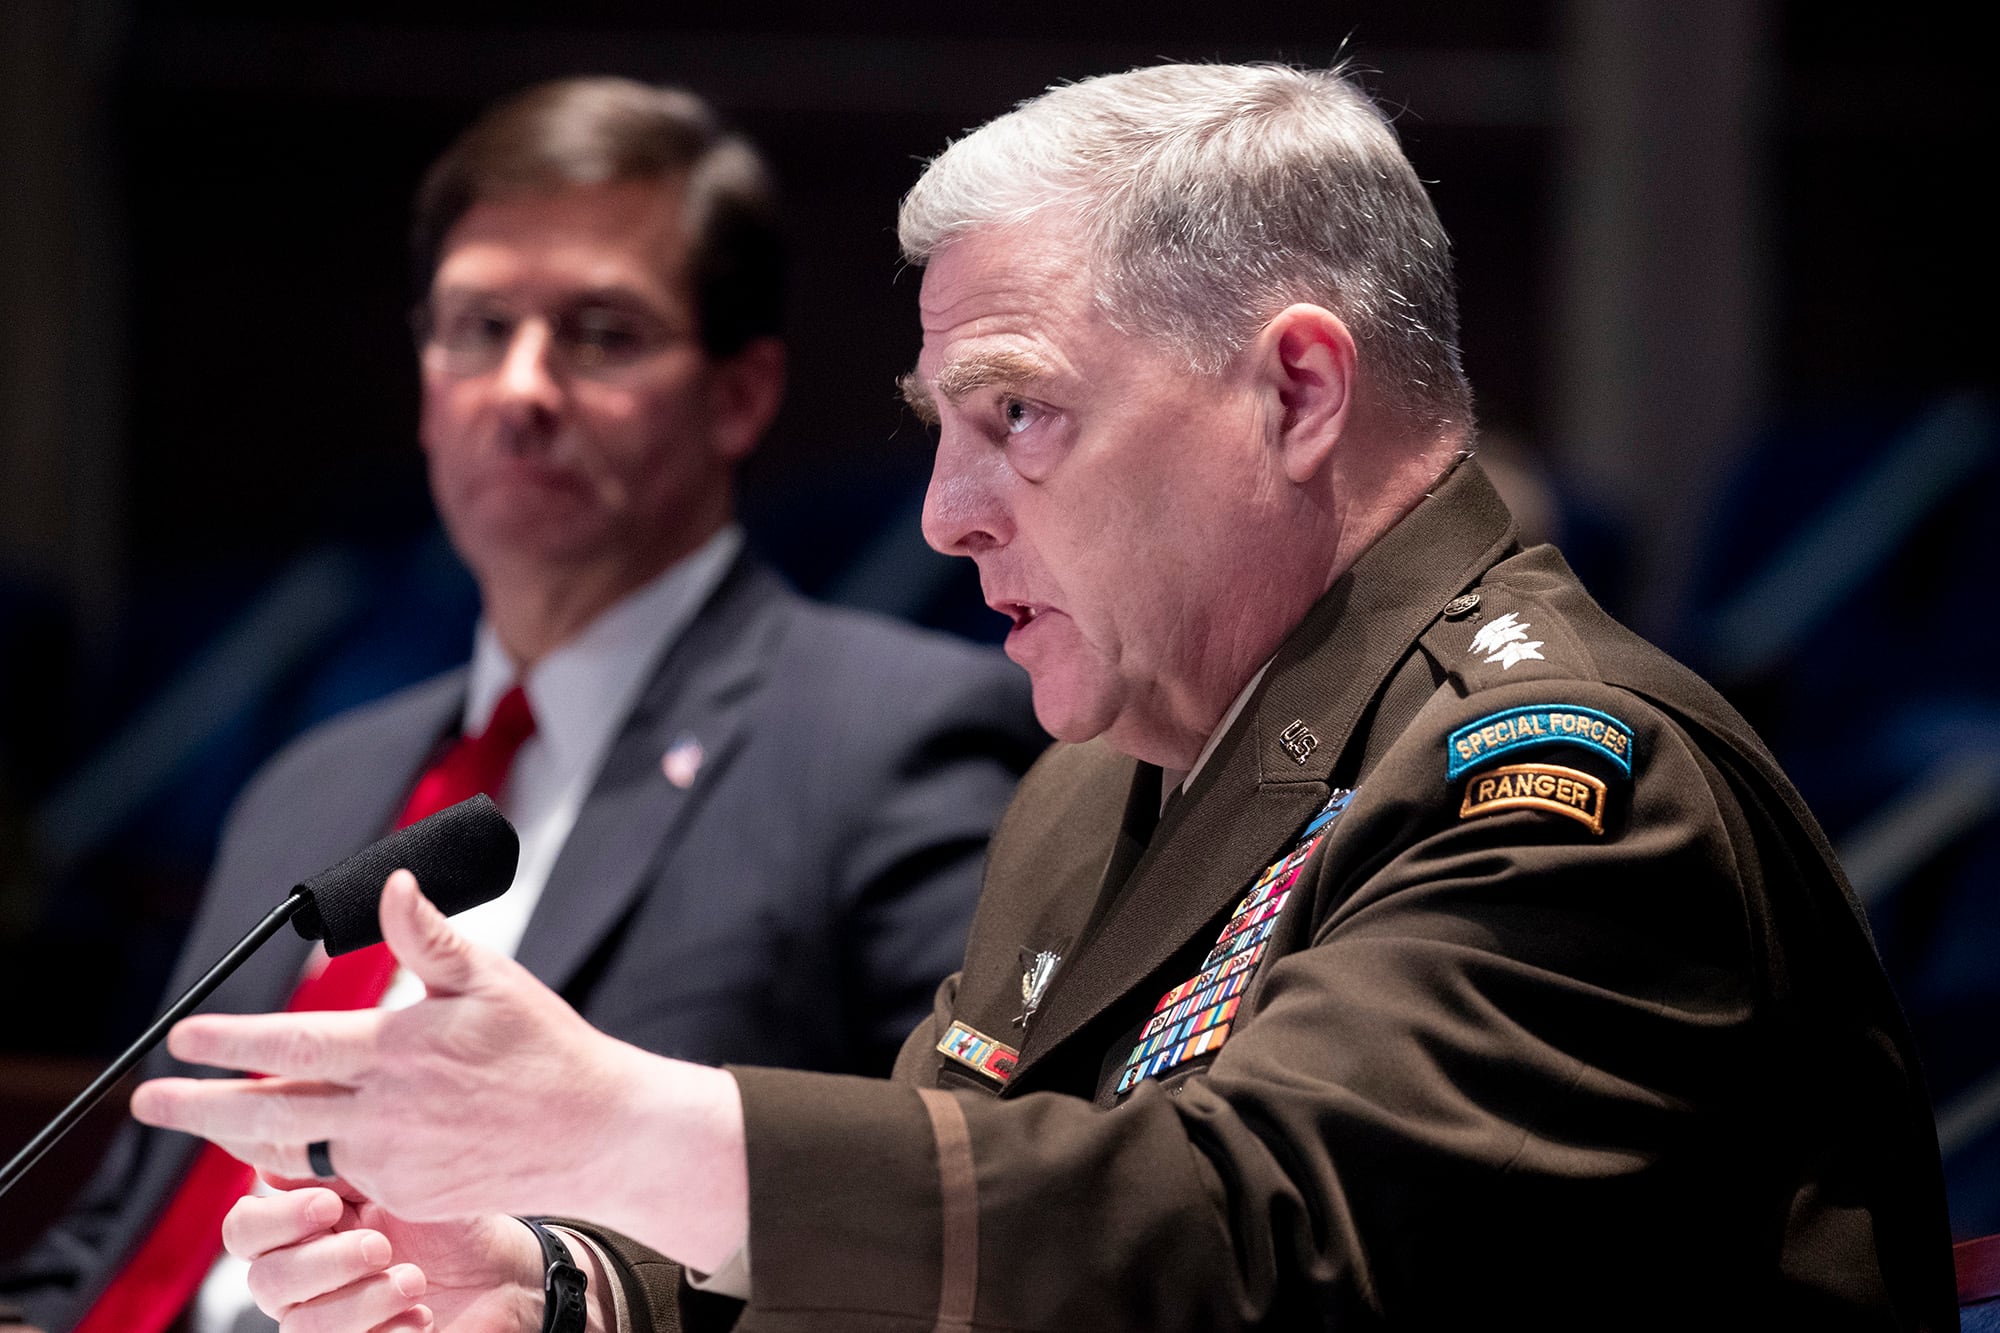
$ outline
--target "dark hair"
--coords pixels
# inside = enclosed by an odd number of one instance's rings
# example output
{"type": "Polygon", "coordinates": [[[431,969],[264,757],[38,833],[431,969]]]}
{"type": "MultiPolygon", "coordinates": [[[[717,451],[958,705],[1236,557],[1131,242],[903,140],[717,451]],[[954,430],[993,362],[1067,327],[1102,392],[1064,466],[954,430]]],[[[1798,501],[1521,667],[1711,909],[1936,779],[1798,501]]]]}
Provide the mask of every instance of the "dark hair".
{"type": "Polygon", "coordinates": [[[414,275],[419,291],[429,290],[448,232],[478,201],[610,182],[679,180],[686,185],[682,219],[689,283],[704,348],[710,355],[727,358],[755,338],[780,332],[786,264],[774,183],[760,155],[747,140],[724,129],[710,106],[689,92],[613,77],[571,78],[537,85],[490,108],[430,167],[416,193],[411,240],[414,275]]]}

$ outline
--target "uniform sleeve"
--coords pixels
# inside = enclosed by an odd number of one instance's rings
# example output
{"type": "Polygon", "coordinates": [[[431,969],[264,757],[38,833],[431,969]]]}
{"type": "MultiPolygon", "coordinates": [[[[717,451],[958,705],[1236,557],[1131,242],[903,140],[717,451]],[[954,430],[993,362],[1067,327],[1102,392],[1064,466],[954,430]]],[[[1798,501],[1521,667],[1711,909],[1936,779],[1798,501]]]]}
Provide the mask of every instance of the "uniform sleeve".
{"type": "Polygon", "coordinates": [[[1284,923],[1294,937],[1249,993],[1235,1033],[1206,1071],[1172,1086],[1144,1082],[1115,1110],[1052,1092],[1001,1098],[775,1071],[737,1070],[747,1122],[756,1289],[744,1329],[1223,1329],[1305,1324],[1342,1328],[1481,1317],[1496,1306],[1539,1311],[1551,1325],[1668,1322],[1736,1289],[1730,1270],[1778,1220],[1734,1204],[1768,1165],[1736,1158],[1755,1039],[1744,912],[1729,840],[1703,770],[1678,735],[1627,697],[1596,687],[1595,703],[1635,723],[1639,752],[1601,835],[1562,815],[1521,807],[1467,817],[1441,775],[1448,717],[1400,742],[1360,787],[1340,829],[1308,866],[1313,892],[1284,923]]]}
{"type": "Polygon", "coordinates": [[[615,1333],[721,1333],[734,1327],[742,1307],[739,1301],[694,1290],[684,1281],[684,1268],[617,1232],[571,1218],[546,1218],[542,1220],[579,1235],[607,1261],[620,1290],[614,1299],[623,1322],[615,1333]]]}

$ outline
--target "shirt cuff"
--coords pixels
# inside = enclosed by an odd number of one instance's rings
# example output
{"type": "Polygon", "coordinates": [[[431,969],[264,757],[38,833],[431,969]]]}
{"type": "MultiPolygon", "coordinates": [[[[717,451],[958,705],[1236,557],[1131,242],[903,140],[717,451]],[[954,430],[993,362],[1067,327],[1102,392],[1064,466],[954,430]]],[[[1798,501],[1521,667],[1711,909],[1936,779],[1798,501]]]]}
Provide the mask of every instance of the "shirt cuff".
{"type": "Polygon", "coordinates": [[[709,1274],[697,1274],[691,1269],[684,1270],[689,1286],[696,1290],[706,1293],[730,1297],[747,1302],[751,1293],[749,1245],[747,1236],[742,1246],[714,1272],[709,1274]]]}
{"type": "Polygon", "coordinates": [[[608,1333],[627,1333],[633,1327],[622,1284],[610,1255],[590,1237],[567,1227],[545,1224],[568,1244],[588,1253],[595,1260],[595,1271],[602,1275],[611,1297],[613,1310],[614,1326],[608,1333]]]}

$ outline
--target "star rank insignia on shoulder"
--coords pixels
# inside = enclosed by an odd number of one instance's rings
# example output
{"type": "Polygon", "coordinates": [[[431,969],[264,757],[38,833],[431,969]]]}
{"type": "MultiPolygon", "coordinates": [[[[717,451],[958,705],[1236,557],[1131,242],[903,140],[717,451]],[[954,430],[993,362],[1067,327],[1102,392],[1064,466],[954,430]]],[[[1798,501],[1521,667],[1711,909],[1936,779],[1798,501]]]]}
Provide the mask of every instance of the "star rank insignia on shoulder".
{"type": "Polygon", "coordinates": [[[1532,626],[1518,621],[1517,612],[1508,612],[1478,629],[1468,650],[1473,655],[1483,655],[1486,663],[1499,665],[1504,672],[1523,660],[1546,660],[1541,652],[1543,641],[1528,638],[1532,626]]]}

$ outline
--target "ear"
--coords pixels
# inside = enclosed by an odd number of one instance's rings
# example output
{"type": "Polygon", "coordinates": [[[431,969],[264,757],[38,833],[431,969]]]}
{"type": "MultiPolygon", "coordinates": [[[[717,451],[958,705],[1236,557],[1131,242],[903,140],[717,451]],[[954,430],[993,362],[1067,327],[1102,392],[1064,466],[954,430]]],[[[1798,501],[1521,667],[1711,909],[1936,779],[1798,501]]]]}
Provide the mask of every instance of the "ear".
{"type": "Polygon", "coordinates": [[[1277,445],[1287,477],[1295,484],[1303,485],[1322,471],[1345,432],[1353,405],[1357,359],[1353,337],[1344,322],[1323,307],[1301,304],[1287,307],[1265,325],[1258,342],[1260,373],[1280,406],[1277,445]]]}
{"type": "Polygon", "coordinates": [[[719,455],[728,462],[738,462],[752,451],[768,429],[782,401],[787,374],[787,353],[784,343],[777,336],[754,339],[730,357],[713,364],[709,393],[713,437],[719,455]]]}

